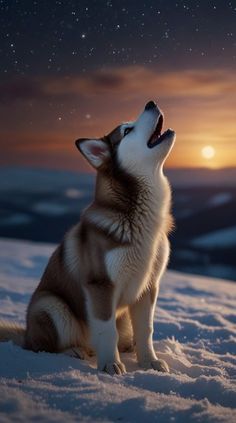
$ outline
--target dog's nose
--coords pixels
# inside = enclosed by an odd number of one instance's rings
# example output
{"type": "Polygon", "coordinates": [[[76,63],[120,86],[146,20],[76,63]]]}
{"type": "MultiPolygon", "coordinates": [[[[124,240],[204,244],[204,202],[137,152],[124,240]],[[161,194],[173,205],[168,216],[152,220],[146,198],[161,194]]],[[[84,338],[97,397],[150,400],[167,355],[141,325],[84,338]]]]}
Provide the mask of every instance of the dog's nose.
{"type": "Polygon", "coordinates": [[[146,104],[145,109],[146,110],[148,110],[153,109],[157,107],[157,105],[154,101],[150,101],[146,104]]]}

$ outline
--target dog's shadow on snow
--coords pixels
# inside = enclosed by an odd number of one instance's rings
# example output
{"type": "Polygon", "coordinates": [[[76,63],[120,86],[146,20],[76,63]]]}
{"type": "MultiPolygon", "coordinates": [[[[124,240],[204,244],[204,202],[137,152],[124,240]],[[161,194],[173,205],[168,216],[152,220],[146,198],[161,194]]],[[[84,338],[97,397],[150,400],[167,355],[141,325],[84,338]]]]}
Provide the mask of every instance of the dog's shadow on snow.
{"type": "MultiPolygon", "coordinates": [[[[22,349],[22,348],[15,345],[11,342],[0,343],[0,358],[2,365],[1,376],[9,378],[14,377],[21,379],[43,377],[41,376],[51,375],[63,372],[77,371],[86,374],[92,374],[97,375],[98,373],[96,366],[96,360],[95,356],[91,357],[87,357],[83,360],[82,360],[62,354],[63,353],[58,354],[42,352],[36,353],[22,349]]],[[[128,373],[132,373],[141,369],[138,365],[136,360],[135,353],[131,352],[132,353],[121,353],[121,359],[125,365],[128,373]]],[[[165,354],[165,359],[170,365],[170,360],[168,360],[168,354],[165,354]]]]}
{"type": "MultiPolygon", "coordinates": [[[[1,373],[1,377],[22,379],[42,377],[48,375],[52,375],[74,371],[92,375],[105,374],[97,371],[96,364],[96,360],[95,356],[91,357],[87,357],[83,360],[68,356],[62,353],[58,354],[42,352],[36,353],[21,348],[15,345],[11,342],[0,343],[0,359],[2,366],[1,373]]],[[[136,360],[135,353],[131,352],[132,353],[121,353],[121,360],[125,364],[127,372],[131,373],[141,369],[138,365],[136,360]]]]}

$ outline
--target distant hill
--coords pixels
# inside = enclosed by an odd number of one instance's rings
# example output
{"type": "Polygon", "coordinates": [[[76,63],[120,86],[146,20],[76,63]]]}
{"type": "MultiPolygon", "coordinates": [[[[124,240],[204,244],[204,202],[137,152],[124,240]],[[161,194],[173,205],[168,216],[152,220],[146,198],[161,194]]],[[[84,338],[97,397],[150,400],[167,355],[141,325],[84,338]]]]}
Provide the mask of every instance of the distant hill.
{"type": "Polygon", "coordinates": [[[181,169],[177,168],[170,168],[165,172],[169,179],[172,185],[176,187],[186,187],[207,186],[230,187],[236,187],[236,168],[211,169],[205,168],[185,168],[181,169]]]}
{"type": "Polygon", "coordinates": [[[86,187],[91,187],[94,181],[95,175],[91,173],[91,174],[80,173],[61,170],[51,170],[43,168],[32,168],[10,167],[0,167],[0,191],[9,190],[18,190],[36,192],[45,192],[58,189],[62,190],[68,188],[69,186],[78,187],[78,185],[86,187]]]}
{"type": "MultiPolygon", "coordinates": [[[[90,186],[94,181],[95,176],[94,173],[84,173],[61,170],[51,170],[44,168],[36,168],[6,167],[2,167],[0,170],[0,190],[17,189],[21,189],[29,191],[44,191],[54,189],[58,187],[62,188],[71,185],[81,184],[85,186],[90,186]]],[[[180,187],[213,186],[236,187],[236,168],[213,169],[203,168],[170,168],[165,170],[165,173],[174,187],[180,187]]]]}

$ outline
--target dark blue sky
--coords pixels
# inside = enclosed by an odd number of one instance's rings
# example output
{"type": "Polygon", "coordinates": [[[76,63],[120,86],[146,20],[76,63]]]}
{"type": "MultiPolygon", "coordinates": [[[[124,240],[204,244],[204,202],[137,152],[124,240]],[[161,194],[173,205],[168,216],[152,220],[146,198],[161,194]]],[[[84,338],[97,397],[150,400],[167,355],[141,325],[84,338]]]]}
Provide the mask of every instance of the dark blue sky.
{"type": "Polygon", "coordinates": [[[0,73],[10,75],[35,75],[60,73],[66,75],[76,74],[105,66],[141,64],[147,66],[157,66],[161,69],[226,66],[235,69],[236,61],[236,2],[224,0],[176,1],[171,0],[127,1],[118,0],[114,1],[65,1],[44,0],[38,1],[13,0],[9,1],[0,1],[1,15],[0,23],[1,39],[1,50],[0,73]]]}

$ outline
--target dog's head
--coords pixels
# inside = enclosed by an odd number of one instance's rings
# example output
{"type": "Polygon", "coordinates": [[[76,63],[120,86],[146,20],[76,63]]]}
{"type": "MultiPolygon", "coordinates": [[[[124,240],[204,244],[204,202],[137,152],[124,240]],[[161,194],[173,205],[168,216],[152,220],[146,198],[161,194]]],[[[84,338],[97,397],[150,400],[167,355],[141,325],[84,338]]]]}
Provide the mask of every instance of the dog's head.
{"type": "Polygon", "coordinates": [[[163,114],[157,106],[155,102],[151,101],[146,104],[146,106],[136,121],[125,123],[117,127],[109,134],[99,139],[87,139],[83,138],[76,141],[76,145],[80,151],[93,167],[102,173],[117,167],[129,174],[136,177],[141,176],[153,177],[157,169],[161,169],[164,162],[172,148],[175,138],[175,132],[169,129],[162,134],[162,130],[164,119],[163,114]]]}

